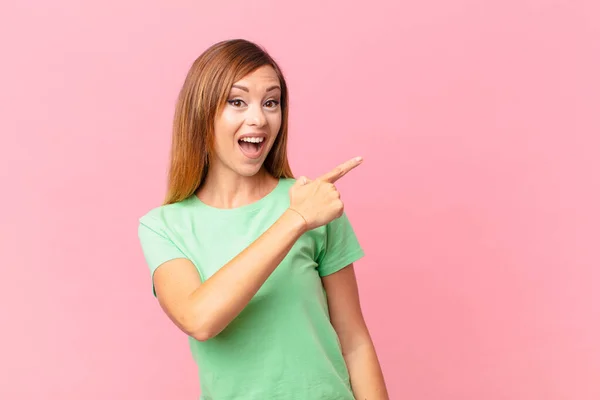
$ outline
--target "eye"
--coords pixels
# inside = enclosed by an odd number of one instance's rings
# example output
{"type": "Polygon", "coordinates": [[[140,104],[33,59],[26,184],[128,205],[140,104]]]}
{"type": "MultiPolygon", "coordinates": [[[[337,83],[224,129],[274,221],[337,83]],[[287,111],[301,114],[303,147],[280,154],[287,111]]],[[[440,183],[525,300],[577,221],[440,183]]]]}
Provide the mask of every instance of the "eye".
{"type": "Polygon", "coordinates": [[[228,103],[233,106],[236,107],[241,107],[244,102],[240,99],[235,99],[231,100],[228,100],[228,103]]]}
{"type": "Polygon", "coordinates": [[[276,108],[280,103],[279,101],[273,100],[269,100],[264,104],[266,105],[270,108],[276,108]],[[271,104],[270,106],[268,105],[271,104]]]}

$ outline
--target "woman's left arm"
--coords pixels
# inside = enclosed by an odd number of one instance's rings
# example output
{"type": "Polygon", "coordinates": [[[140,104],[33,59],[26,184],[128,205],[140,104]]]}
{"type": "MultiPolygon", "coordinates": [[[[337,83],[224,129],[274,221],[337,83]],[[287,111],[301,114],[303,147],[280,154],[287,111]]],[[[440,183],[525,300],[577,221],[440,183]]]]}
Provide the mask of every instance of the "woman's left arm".
{"type": "Polygon", "coordinates": [[[389,398],[380,366],[372,340],[362,314],[357,283],[353,263],[332,274],[323,277],[322,280],[327,296],[331,322],[337,333],[341,344],[343,355],[349,371],[352,388],[356,400],[388,400],[389,398]]]}

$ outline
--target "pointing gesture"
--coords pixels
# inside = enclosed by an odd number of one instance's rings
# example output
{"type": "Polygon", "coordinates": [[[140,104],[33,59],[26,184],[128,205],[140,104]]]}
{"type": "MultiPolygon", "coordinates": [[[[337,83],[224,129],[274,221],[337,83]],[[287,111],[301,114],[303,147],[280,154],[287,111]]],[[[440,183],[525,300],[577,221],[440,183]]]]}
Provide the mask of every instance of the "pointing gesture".
{"type": "Polygon", "coordinates": [[[290,205],[289,209],[303,218],[306,224],[306,229],[310,230],[326,224],[339,217],[343,214],[344,207],[334,183],[362,163],[362,157],[356,157],[341,164],[327,173],[312,181],[305,177],[300,177],[295,184],[291,187],[289,192],[290,200],[290,205]]]}
{"type": "Polygon", "coordinates": [[[362,163],[362,157],[356,157],[341,164],[329,172],[316,179],[318,180],[331,183],[335,183],[339,179],[345,175],[350,171],[355,168],[362,163]]]}

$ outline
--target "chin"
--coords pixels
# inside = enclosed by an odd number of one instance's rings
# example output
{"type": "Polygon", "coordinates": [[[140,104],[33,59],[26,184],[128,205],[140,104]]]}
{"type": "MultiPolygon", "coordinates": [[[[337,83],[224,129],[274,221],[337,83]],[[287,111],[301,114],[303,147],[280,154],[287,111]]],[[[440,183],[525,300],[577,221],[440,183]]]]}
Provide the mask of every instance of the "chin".
{"type": "Polygon", "coordinates": [[[260,163],[252,164],[248,164],[242,165],[235,169],[236,172],[240,175],[246,177],[251,177],[255,175],[261,171],[263,164],[262,162],[260,163]]]}

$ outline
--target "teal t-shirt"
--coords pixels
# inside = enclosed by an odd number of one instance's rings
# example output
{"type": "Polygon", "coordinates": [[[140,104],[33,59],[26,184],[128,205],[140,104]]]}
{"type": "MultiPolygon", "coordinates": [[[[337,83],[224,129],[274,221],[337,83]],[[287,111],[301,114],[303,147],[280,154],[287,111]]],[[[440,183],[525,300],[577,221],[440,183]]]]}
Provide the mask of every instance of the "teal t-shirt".
{"type": "MultiPolygon", "coordinates": [[[[287,255],[240,314],[217,336],[203,342],[188,337],[192,355],[198,367],[202,400],[354,400],[348,372],[337,335],[330,321],[325,292],[320,278],[333,273],[362,257],[364,253],[345,214],[326,225],[310,231],[301,236],[287,255]]],[[[289,190],[295,179],[280,179],[275,189],[263,198],[251,204],[231,209],[219,209],[207,205],[194,195],[180,202],[154,208],[140,218],[139,237],[145,258],[152,274],[162,263],[175,258],[186,258],[193,261],[203,282],[249,245],[270,227],[289,206],[289,190]]]]}

